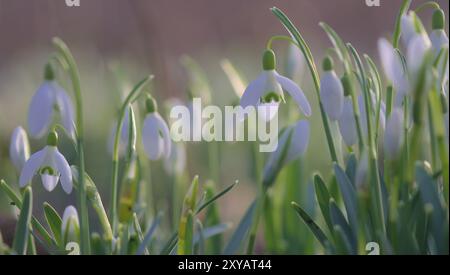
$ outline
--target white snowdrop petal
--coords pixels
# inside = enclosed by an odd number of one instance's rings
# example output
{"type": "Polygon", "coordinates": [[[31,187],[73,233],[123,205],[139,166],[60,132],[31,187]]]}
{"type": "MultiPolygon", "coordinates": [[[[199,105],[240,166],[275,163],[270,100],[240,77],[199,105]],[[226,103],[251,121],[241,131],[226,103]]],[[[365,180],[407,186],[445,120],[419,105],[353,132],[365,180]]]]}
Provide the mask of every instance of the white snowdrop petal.
{"type": "Polygon", "coordinates": [[[257,79],[251,82],[244,92],[240,100],[240,105],[244,108],[250,106],[256,106],[260,100],[260,97],[263,96],[264,92],[264,88],[266,83],[267,75],[263,71],[257,78],[257,79]]]}
{"type": "Polygon", "coordinates": [[[426,52],[430,49],[431,43],[427,35],[423,34],[416,34],[411,40],[408,46],[407,51],[407,60],[409,69],[413,75],[417,73],[421,66],[424,61],[425,56],[426,52]]]}
{"type": "Polygon", "coordinates": [[[438,56],[442,48],[443,48],[446,44],[448,48],[449,43],[449,39],[447,35],[444,30],[433,30],[430,34],[430,36],[429,36],[432,46],[435,56],[438,56]]]}
{"type": "Polygon", "coordinates": [[[55,101],[55,91],[51,82],[45,82],[40,86],[36,92],[33,97],[29,108],[28,119],[28,124],[31,136],[38,138],[42,137],[47,131],[52,121],[53,108],[55,101]]]}
{"type": "Polygon", "coordinates": [[[339,123],[339,127],[341,135],[346,145],[349,146],[356,144],[357,140],[357,134],[356,123],[354,117],[353,106],[352,101],[350,97],[347,97],[344,102],[344,104],[343,111],[338,123],[339,123]]]}
{"type": "Polygon", "coordinates": [[[291,142],[285,162],[288,163],[305,154],[307,148],[309,143],[310,132],[310,128],[309,123],[306,119],[298,121],[293,130],[292,138],[291,142]]]}
{"type": "Polygon", "coordinates": [[[401,18],[401,37],[403,42],[406,48],[408,46],[415,34],[416,35],[417,34],[415,28],[412,16],[407,15],[403,15],[401,18]]]}
{"type": "Polygon", "coordinates": [[[164,143],[160,135],[158,122],[154,114],[150,114],[145,118],[142,132],[143,146],[148,158],[151,160],[158,160],[161,156],[164,150],[164,143]]]}
{"type": "Polygon", "coordinates": [[[165,158],[169,158],[171,151],[171,145],[172,145],[169,128],[163,118],[157,113],[155,113],[156,123],[157,121],[158,128],[162,137],[162,139],[164,147],[164,151],[163,153],[165,158]]]}
{"type": "Polygon", "coordinates": [[[21,171],[26,161],[28,160],[30,153],[28,137],[25,131],[22,127],[17,127],[13,132],[11,138],[9,150],[10,159],[18,171],[21,171]]]}
{"type": "Polygon", "coordinates": [[[44,173],[45,174],[41,174],[41,180],[44,187],[48,192],[52,192],[56,186],[59,180],[59,176],[55,175],[51,175],[44,173]]]}
{"type": "Polygon", "coordinates": [[[72,177],[72,173],[69,165],[67,161],[63,155],[57,150],[55,150],[54,155],[55,162],[57,171],[60,175],[61,184],[64,191],[68,194],[72,193],[73,186],[72,177]]]}
{"type": "Polygon", "coordinates": [[[22,189],[24,187],[29,183],[30,183],[33,177],[37,172],[41,166],[42,162],[45,157],[46,152],[43,148],[43,150],[37,152],[30,157],[24,165],[24,166],[21,172],[19,180],[19,185],[22,189]]]}
{"type": "Polygon", "coordinates": [[[56,101],[58,105],[59,111],[59,115],[60,113],[62,123],[64,127],[69,134],[72,138],[75,138],[75,114],[73,104],[71,99],[63,88],[54,83],[54,85],[56,92],[56,101]]]}
{"type": "Polygon", "coordinates": [[[71,205],[65,208],[62,219],[61,230],[64,233],[68,231],[66,230],[73,230],[74,227],[79,225],[79,222],[78,213],[75,207],[71,205]],[[71,228],[67,229],[68,223],[70,218],[71,219],[76,223],[74,224],[71,223],[71,228]]]}
{"type": "Polygon", "coordinates": [[[344,93],[341,81],[334,72],[325,72],[322,77],[321,80],[320,95],[321,101],[324,107],[325,111],[332,121],[338,120],[342,113],[343,107],[344,97],[344,93]]]}
{"type": "Polygon", "coordinates": [[[395,108],[392,112],[387,122],[384,140],[384,146],[385,154],[388,159],[392,159],[397,157],[402,145],[403,139],[403,111],[399,108],[395,108]]]}
{"type": "Polygon", "coordinates": [[[297,104],[300,109],[304,114],[305,116],[309,117],[312,113],[311,108],[309,102],[304,93],[301,89],[296,83],[291,80],[276,73],[276,76],[277,80],[285,91],[287,91],[297,104]]]}

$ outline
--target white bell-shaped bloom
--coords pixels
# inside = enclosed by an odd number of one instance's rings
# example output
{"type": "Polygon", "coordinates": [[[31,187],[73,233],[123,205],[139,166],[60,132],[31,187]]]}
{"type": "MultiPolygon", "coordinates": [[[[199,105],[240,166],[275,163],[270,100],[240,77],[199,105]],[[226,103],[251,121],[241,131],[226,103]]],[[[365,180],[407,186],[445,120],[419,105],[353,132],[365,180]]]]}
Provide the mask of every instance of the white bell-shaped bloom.
{"type": "Polygon", "coordinates": [[[73,138],[75,137],[74,110],[73,104],[70,98],[66,92],[54,79],[53,73],[49,65],[46,68],[46,80],[37,90],[32,99],[29,107],[28,120],[28,124],[31,136],[37,138],[43,137],[48,132],[56,114],[59,114],[61,122],[68,134],[73,138]]]}
{"type": "Polygon", "coordinates": [[[325,58],[323,67],[324,71],[320,83],[320,98],[323,105],[324,109],[328,116],[331,120],[335,121],[339,119],[342,113],[344,102],[344,90],[341,81],[334,71],[333,68],[333,61],[328,57],[325,58]]]}
{"type": "Polygon", "coordinates": [[[44,188],[49,192],[53,191],[59,181],[61,181],[62,189],[68,194],[70,194],[72,190],[72,173],[69,164],[65,158],[58,150],[56,146],[57,142],[57,137],[55,132],[50,132],[48,140],[48,145],[41,150],[35,153],[28,159],[23,168],[20,175],[19,182],[20,187],[23,188],[32,181],[34,175],[39,174],[41,178],[44,188]]]}
{"type": "Polygon", "coordinates": [[[67,207],[66,207],[63,214],[61,226],[61,232],[63,235],[63,237],[66,241],[71,240],[76,240],[78,235],[79,235],[79,220],[78,213],[75,207],[71,205],[67,207]]]}
{"type": "Polygon", "coordinates": [[[403,116],[403,112],[401,108],[394,108],[387,122],[384,140],[384,149],[386,158],[391,159],[395,159],[398,155],[402,146],[403,140],[403,131],[404,127],[403,122],[404,121],[403,116]]]}
{"type": "Polygon", "coordinates": [[[14,130],[12,134],[10,143],[9,152],[10,158],[15,167],[19,171],[21,171],[25,163],[28,159],[30,155],[30,150],[28,137],[26,132],[23,128],[19,126],[14,130]]]}
{"type": "Polygon", "coordinates": [[[142,140],[145,152],[150,160],[157,160],[162,157],[169,158],[171,151],[171,141],[169,129],[166,123],[157,111],[157,107],[156,102],[153,98],[149,97],[146,102],[147,108],[148,113],[144,121],[144,124],[142,130],[142,140]]]}
{"type": "Polygon", "coordinates": [[[357,137],[357,132],[355,120],[354,115],[353,106],[351,97],[346,97],[344,101],[344,105],[342,114],[338,121],[339,125],[340,132],[346,145],[349,146],[356,144],[358,136],[357,137]]]}
{"type": "Polygon", "coordinates": [[[278,108],[272,108],[285,100],[284,99],[283,89],[291,96],[305,116],[311,116],[311,108],[307,99],[300,87],[296,83],[289,79],[278,74],[275,69],[275,54],[269,50],[264,53],[263,64],[264,71],[254,81],[249,84],[241,98],[240,103],[241,107],[245,108],[249,106],[254,106],[255,108],[259,106],[263,106],[270,112],[264,112],[261,118],[272,119],[275,115],[278,108]]]}
{"type": "Polygon", "coordinates": [[[433,30],[430,34],[430,38],[434,54],[435,54],[436,57],[445,46],[448,47],[449,43],[449,39],[445,31],[446,30],[440,29],[436,30],[433,30]]]}
{"type": "Polygon", "coordinates": [[[308,147],[310,134],[310,126],[308,120],[300,120],[294,125],[288,126],[281,134],[278,141],[278,145],[275,151],[271,153],[269,157],[266,165],[264,171],[265,177],[268,177],[268,174],[273,173],[277,173],[276,169],[281,169],[285,165],[289,163],[299,157],[304,155],[308,147]],[[283,159],[283,152],[286,151],[286,154],[283,159]],[[287,149],[286,146],[290,146],[287,149]]]}
{"type": "Polygon", "coordinates": [[[295,45],[291,44],[289,46],[286,63],[286,67],[285,72],[287,77],[293,80],[299,81],[303,78],[307,66],[305,58],[303,54],[299,48],[295,45]]]}
{"type": "Polygon", "coordinates": [[[408,66],[408,70],[410,74],[415,75],[418,71],[424,60],[426,54],[431,48],[431,42],[429,38],[421,21],[413,11],[411,11],[407,14],[402,16],[401,20],[402,34],[404,45],[407,50],[406,59],[408,66]]]}
{"type": "Polygon", "coordinates": [[[410,43],[412,39],[415,35],[416,33],[416,29],[414,21],[414,19],[411,13],[409,14],[402,15],[401,20],[401,36],[403,44],[404,44],[406,48],[410,43]]]}
{"type": "Polygon", "coordinates": [[[439,9],[434,12],[432,22],[432,31],[430,34],[430,38],[435,56],[438,56],[440,52],[444,47],[448,47],[449,43],[449,39],[445,31],[445,14],[443,10],[439,9]]]}
{"type": "Polygon", "coordinates": [[[423,63],[427,52],[431,49],[432,44],[427,34],[425,33],[420,33],[413,37],[407,49],[407,61],[409,70],[412,75],[416,75],[423,63]]]}
{"type": "Polygon", "coordinates": [[[380,39],[378,42],[378,48],[381,61],[383,69],[387,78],[391,83],[397,94],[399,98],[403,98],[407,94],[409,90],[409,85],[407,72],[403,66],[401,58],[399,54],[393,47],[390,42],[385,39],[380,39]]]}
{"type": "Polygon", "coordinates": [[[164,168],[168,174],[173,175],[177,175],[181,174],[184,170],[186,166],[186,149],[184,144],[180,142],[176,143],[172,141],[171,152],[169,158],[164,159],[164,168]]]}
{"type": "MultiPolygon", "coordinates": [[[[130,121],[129,112],[130,109],[127,109],[125,113],[124,119],[122,123],[121,131],[119,139],[119,157],[123,157],[127,148],[129,140],[130,121]]],[[[112,155],[113,153],[115,136],[117,128],[117,123],[116,123],[112,126],[108,140],[108,152],[112,155]]]]}

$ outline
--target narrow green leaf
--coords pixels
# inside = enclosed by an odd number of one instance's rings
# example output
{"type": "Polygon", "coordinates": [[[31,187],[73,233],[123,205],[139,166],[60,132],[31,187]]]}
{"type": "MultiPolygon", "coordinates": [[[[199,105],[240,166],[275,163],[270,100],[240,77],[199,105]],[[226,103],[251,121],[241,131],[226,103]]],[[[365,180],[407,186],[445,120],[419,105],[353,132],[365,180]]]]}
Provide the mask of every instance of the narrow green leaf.
{"type": "Polygon", "coordinates": [[[320,228],[312,219],[299,205],[294,202],[291,202],[292,206],[299,216],[305,223],[310,229],[316,238],[321,244],[324,248],[327,248],[330,244],[328,239],[321,229],[320,228]]]}
{"type": "Polygon", "coordinates": [[[232,184],[216,195],[215,195],[204,203],[197,207],[196,214],[200,213],[203,210],[211,204],[230,191],[238,184],[238,181],[236,181],[236,182],[232,184]]]}
{"type": "Polygon", "coordinates": [[[61,247],[63,243],[62,242],[62,234],[61,230],[62,226],[62,220],[58,213],[56,211],[51,205],[46,202],[44,202],[44,212],[47,223],[49,226],[55,240],[59,247],[61,247]]]}
{"type": "Polygon", "coordinates": [[[32,196],[32,191],[30,187],[27,187],[24,192],[22,205],[19,218],[16,227],[13,244],[13,249],[17,254],[21,255],[25,255],[27,250],[27,246],[28,238],[30,234],[30,230],[31,224],[30,224],[32,213],[32,203],[33,205],[32,196]]]}
{"type": "Polygon", "coordinates": [[[342,230],[346,238],[350,244],[351,250],[354,254],[356,254],[357,248],[357,243],[351,228],[340,209],[338,207],[333,199],[331,199],[329,203],[330,213],[331,219],[335,230],[333,231],[336,231],[336,226],[340,227],[342,230]]]}
{"type": "Polygon", "coordinates": [[[345,234],[343,229],[338,225],[334,225],[334,235],[335,241],[336,253],[341,255],[356,254],[351,245],[347,235],[345,234]]]}
{"type": "Polygon", "coordinates": [[[347,162],[346,163],[346,167],[345,172],[351,184],[355,187],[355,179],[358,162],[354,153],[351,153],[348,158],[347,162]]]}
{"type": "Polygon", "coordinates": [[[345,44],[338,34],[333,30],[330,26],[323,22],[320,22],[319,25],[325,32],[336,50],[338,56],[341,62],[346,63],[347,63],[350,58],[349,57],[348,49],[346,48],[345,44]]]}
{"type": "Polygon", "coordinates": [[[314,177],[314,182],[316,197],[322,214],[330,232],[334,231],[333,230],[333,227],[330,216],[329,206],[329,202],[331,198],[331,197],[327,188],[323,180],[320,175],[316,174],[314,177]]]}
{"type": "Polygon", "coordinates": [[[162,215],[163,214],[159,213],[152,223],[149,229],[145,235],[143,240],[138,249],[137,255],[143,255],[146,249],[150,243],[153,238],[153,236],[155,232],[161,221],[162,215]]]}
{"type": "Polygon", "coordinates": [[[195,230],[194,217],[192,213],[193,212],[189,212],[187,216],[186,228],[185,232],[184,247],[184,253],[180,255],[192,255],[194,251],[194,228],[195,230]]]}
{"type": "Polygon", "coordinates": [[[348,219],[354,233],[358,232],[357,206],[357,196],[356,191],[351,183],[345,173],[339,165],[335,164],[334,167],[336,178],[338,184],[343,197],[344,203],[346,210],[348,219]]]}
{"type": "Polygon", "coordinates": [[[256,204],[256,200],[252,202],[252,203],[243,217],[240,222],[238,226],[232,236],[229,242],[225,248],[223,254],[226,255],[232,255],[236,254],[243,243],[244,240],[249,231],[251,225],[253,220],[253,216],[255,215],[256,204]]]}

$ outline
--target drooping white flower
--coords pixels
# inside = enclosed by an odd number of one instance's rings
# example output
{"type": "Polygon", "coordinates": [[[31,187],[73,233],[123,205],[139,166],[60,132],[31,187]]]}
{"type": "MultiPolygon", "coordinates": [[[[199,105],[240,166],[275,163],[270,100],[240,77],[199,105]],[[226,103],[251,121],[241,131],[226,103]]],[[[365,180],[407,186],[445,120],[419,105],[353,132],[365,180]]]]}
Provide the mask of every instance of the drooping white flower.
{"type": "Polygon", "coordinates": [[[79,220],[78,213],[75,207],[71,205],[67,207],[66,207],[63,214],[61,228],[61,232],[63,235],[64,240],[68,241],[70,240],[74,240],[78,239],[79,231],[79,220]]]}
{"type": "MultiPolygon", "coordinates": [[[[358,139],[358,135],[354,113],[354,109],[352,100],[349,96],[344,99],[344,105],[342,114],[338,121],[340,133],[344,141],[347,146],[352,146],[357,143],[358,139]]],[[[368,131],[367,124],[367,117],[365,105],[364,95],[360,94],[358,98],[359,124],[362,132],[363,138],[367,138],[368,131]]],[[[385,130],[385,122],[386,106],[383,100],[380,105],[379,120],[379,130],[382,134],[385,130]]],[[[375,127],[375,119],[377,112],[372,109],[371,114],[372,127],[375,127]]],[[[376,101],[375,94],[371,91],[371,105],[375,108],[377,103],[376,101]]]]}
{"type": "Polygon", "coordinates": [[[22,188],[29,184],[34,176],[34,175],[39,174],[41,178],[44,188],[49,192],[53,191],[59,181],[61,181],[62,189],[68,194],[70,194],[72,190],[72,173],[69,165],[66,159],[57,149],[58,138],[56,132],[50,132],[48,137],[47,144],[43,149],[35,153],[28,159],[23,168],[20,175],[19,182],[20,187],[22,188]]]}
{"type": "Polygon", "coordinates": [[[352,101],[351,97],[346,97],[344,101],[344,105],[342,114],[338,121],[339,125],[340,132],[346,145],[350,147],[356,144],[358,136],[357,135],[356,123],[355,123],[353,107],[352,101]]]}
{"type": "Polygon", "coordinates": [[[342,113],[344,102],[344,90],[341,81],[336,74],[333,69],[333,63],[330,57],[326,57],[323,63],[323,67],[324,73],[322,76],[320,83],[320,96],[324,109],[328,116],[331,120],[335,121],[339,119],[342,113]]]}
{"type": "Polygon", "coordinates": [[[181,174],[184,170],[186,165],[186,149],[183,143],[179,142],[178,143],[172,142],[171,151],[170,156],[164,160],[164,167],[167,173],[171,175],[177,175],[181,174]]]}
{"type": "Polygon", "coordinates": [[[404,95],[405,97],[409,91],[409,84],[407,72],[404,67],[400,56],[396,49],[394,49],[390,42],[385,39],[380,39],[378,42],[378,48],[381,61],[383,69],[387,78],[391,83],[397,94],[397,97],[403,99],[404,95]]]}
{"type": "Polygon", "coordinates": [[[9,150],[10,158],[15,167],[19,171],[21,171],[25,163],[28,159],[30,155],[30,150],[28,138],[26,131],[22,127],[18,126],[13,132],[11,138],[9,150]]]}
{"type": "Polygon", "coordinates": [[[369,164],[368,155],[366,151],[361,152],[361,156],[356,169],[355,178],[355,184],[357,188],[357,189],[362,190],[367,189],[368,183],[369,177],[368,179],[368,174],[369,164]]]}
{"type": "Polygon", "coordinates": [[[402,35],[404,38],[405,48],[407,49],[407,53],[406,58],[409,72],[413,75],[417,73],[420,67],[423,63],[427,52],[431,49],[431,42],[427,33],[421,21],[416,14],[411,10],[407,15],[403,15],[401,19],[402,35]]]}
{"type": "Polygon", "coordinates": [[[278,145],[275,151],[271,153],[265,166],[264,171],[265,178],[269,177],[272,173],[278,173],[277,169],[281,169],[285,165],[289,163],[299,157],[304,155],[307,149],[309,143],[310,131],[310,126],[308,120],[300,120],[294,125],[289,126],[285,128],[278,140],[278,145]],[[283,156],[284,151],[287,153],[283,156]]]}
{"type": "MultiPolygon", "coordinates": [[[[130,110],[133,112],[132,106],[126,110],[122,124],[121,131],[119,139],[119,156],[122,157],[124,156],[129,142],[130,132],[130,110]]],[[[110,135],[108,141],[108,152],[112,155],[113,153],[115,136],[117,128],[117,123],[115,123],[111,130],[110,135]]],[[[134,118],[134,113],[133,116],[134,118]]]]}
{"type": "Polygon", "coordinates": [[[149,97],[146,102],[146,105],[148,113],[144,121],[144,124],[142,130],[142,140],[145,152],[150,160],[157,160],[162,157],[169,158],[171,151],[171,140],[168,126],[164,120],[157,111],[157,107],[156,102],[153,98],[149,97]]]}
{"type": "Polygon", "coordinates": [[[64,89],[55,81],[53,72],[50,66],[47,64],[44,83],[37,90],[32,99],[29,107],[28,120],[28,124],[31,136],[38,138],[43,137],[48,132],[56,114],[59,114],[61,122],[67,132],[72,138],[75,137],[74,112],[72,101],[64,89]]]}
{"type": "Polygon", "coordinates": [[[305,58],[303,54],[299,48],[291,43],[289,46],[288,51],[286,63],[286,70],[285,68],[286,77],[293,80],[300,81],[304,75],[305,74],[306,66],[307,66],[305,58]]]}
{"type": "Polygon", "coordinates": [[[250,83],[244,92],[243,96],[241,97],[240,104],[243,108],[250,106],[258,107],[260,106],[267,107],[268,113],[262,116],[263,119],[272,119],[276,115],[278,105],[282,102],[284,102],[284,98],[283,89],[292,97],[305,116],[311,116],[311,108],[307,99],[300,87],[293,81],[283,76],[279,75],[275,69],[276,66],[275,55],[272,50],[266,50],[263,57],[263,68],[264,70],[257,79],[250,83]]]}
{"type": "Polygon", "coordinates": [[[432,31],[430,34],[430,38],[435,56],[438,56],[443,47],[446,46],[448,47],[449,43],[449,39],[446,33],[444,28],[445,26],[445,15],[443,11],[444,10],[439,9],[434,12],[432,22],[432,31]]]}
{"type": "Polygon", "coordinates": [[[393,109],[391,114],[387,121],[386,129],[385,133],[384,142],[384,149],[386,158],[391,159],[395,159],[398,155],[402,146],[403,140],[403,131],[404,127],[403,122],[403,110],[397,107],[393,109]]]}

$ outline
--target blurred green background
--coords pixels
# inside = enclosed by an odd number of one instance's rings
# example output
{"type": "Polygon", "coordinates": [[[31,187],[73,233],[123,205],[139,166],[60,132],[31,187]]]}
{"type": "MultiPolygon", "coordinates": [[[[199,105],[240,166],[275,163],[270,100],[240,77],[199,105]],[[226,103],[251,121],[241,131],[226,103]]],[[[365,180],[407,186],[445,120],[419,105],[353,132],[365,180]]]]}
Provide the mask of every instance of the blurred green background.
{"type": "MultiPolygon", "coordinates": [[[[268,9],[274,5],[282,9],[300,29],[311,47],[318,65],[330,43],[318,25],[321,20],[328,23],[347,41],[351,41],[355,47],[377,59],[376,44],[379,37],[390,35],[401,0],[381,0],[381,7],[367,7],[364,0],[342,0],[338,1],[316,0],[244,0],[81,0],[81,7],[68,8],[63,0],[0,0],[0,176],[16,187],[16,173],[8,158],[9,139],[12,131],[18,125],[26,126],[26,116],[31,97],[42,80],[43,68],[51,53],[51,38],[58,35],[71,47],[80,69],[85,107],[87,170],[99,187],[104,203],[108,205],[111,163],[106,144],[117,109],[117,95],[121,92],[128,92],[132,85],[150,73],[156,76],[151,92],[161,101],[175,97],[186,100],[187,75],[179,61],[183,53],[192,56],[206,70],[214,101],[217,105],[227,105],[236,100],[230,84],[220,66],[220,61],[227,57],[248,80],[255,78],[260,70],[260,56],[269,37],[287,33],[268,9]],[[122,81],[118,81],[116,76],[117,68],[124,72],[122,81]]],[[[238,179],[241,185],[219,201],[222,220],[237,223],[256,194],[251,147],[244,143],[220,143],[220,178],[218,190],[238,179]]],[[[311,88],[309,75],[300,83],[315,110],[311,120],[312,133],[309,149],[300,169],[293,169],[301,173],[303,194],[294,194],[303,205],[314,205],[308,182],[314,171],[320,171],[327,177],[331,168],[315,96],[311,88]]],[[[199,173],[202,182],[211,177],[205,144],[188,144],[187,163],[188,179],[199,173]]],[[[35,215],[40,216],[42,201],[50,201],[60,213],[67,204],[75,204],[75,194],[68,196],[59,188],[48,194],[36,180],[35,187],[35,215]]],[[[4,195],[0,193],[0,230],[8,240],[14,232],[15,215],[4,195]]],[[[156,192],[160,192],[158,207],[164,208],[166,185],[171,182],[159,163],[152,163],[152,177],[156,192]]],[[[71,164],[75,162],[73,149],[66,141],[61,148],[71,164]]],[[[287,51],[285,43],[276,43],[277,55],[283,60],[287,51]]],[[[41,140],[31,140],[33,153],[45,144],[41,140]]],[[[431,12],[427,11],[420,14],[429,29],[431,12]]],[[[448,13],[448,1],[439,0],[440,5],[448,13]]],[[[412,5],[417,6],[425,1],[415,0],[412,5]]]]}

